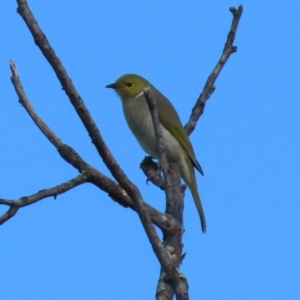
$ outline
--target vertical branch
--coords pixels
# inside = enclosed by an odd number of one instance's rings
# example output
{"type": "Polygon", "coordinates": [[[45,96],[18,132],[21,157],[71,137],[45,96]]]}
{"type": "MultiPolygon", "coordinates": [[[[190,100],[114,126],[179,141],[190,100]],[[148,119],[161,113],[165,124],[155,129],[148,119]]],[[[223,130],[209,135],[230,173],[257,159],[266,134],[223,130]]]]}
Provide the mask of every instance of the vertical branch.
{"type": "MultiPolygon", "coordinates": [[[[160,161],[165,181],[166,195],[166,213],[169,214],[176,219],[180,225],[182,225],[183,219],[183,191],[180,184],[180,173],[177,164],[168,164],[164,144],[157,108],[156,101],[151,95],[149,88],[144,89],[144,94],[148,104],[151,115],[155,133],[160,156],[160,161]]],[[[187,281],[183,274],[179,273],[179,278],[179,280],[175,281],[167,275],[165,271],[162,267],[160,274],[160,276],[157,288],[156,299],[163,300],[172,299],[174,292],[178,299],[189,299],[187,281]]],[[[163,236],[165,248],[172,260],[178,271],[179,272],[179,264],[181,263],[182,243],[182,227],[179,227],[179,230],[169,231],[163,231],[163,236]]]]}
{"type": "Polygon", "coordinates": [[[144,94],[148,104],[151,115],[154,128],[155,134],[157,140],[158,150],[159,150],[161,167],[163,172],[165,183],[167,202],[170,202],[172,193],[172,182],[170,179],[169,172],[169,168],[167,160],[166,155],[163,138],[162,135],[162,131],[160,125],[156,102],[154,98],[151,96],[149,88],[145,88],[147,89],[144,89],[144,94]]]}
{"type": "MultiPolygon", "coordinates": [[[[181,179],[179,169],[177,164],[171,163],[169,166],[169,175],[173,183],[172,186],[172,201],[166,203],[166,214],[170,215],[183,227],[183,222],[184,196],[185,187],[181,185],[181,179]]],[[[182,243],[182,230],[171,231],[163,231],[163,239],[164,243],[172,258],[178,270],[183,258],[182,253],[183,244],[182,243]]],[[[164,271],[161,269],[159,281],[157,287],[156,300],[167,300],[172,299],[174,292],[172,286],[164,282],[165,275],[164,271]]],[[[186,279],[180,272],[181,280],[185,284],[176,286],[176,288],[183,289],[179,294],[187,293],[188,284],[186,279]]]]}

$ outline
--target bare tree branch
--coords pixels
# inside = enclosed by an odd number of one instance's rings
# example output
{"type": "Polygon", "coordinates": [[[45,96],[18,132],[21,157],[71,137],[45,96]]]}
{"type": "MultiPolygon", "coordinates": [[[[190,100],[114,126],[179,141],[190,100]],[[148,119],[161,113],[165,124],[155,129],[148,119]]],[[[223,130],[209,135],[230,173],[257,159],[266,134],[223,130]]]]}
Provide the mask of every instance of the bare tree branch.
{"type": "MultiPolygon", "coordinates": [[[[176,269],[168,255],[164,249],[158,237],[154,227],[151,221],[150,215],[138,189],[127,177],[114,158],[107,147],[95,123],[90,115],[81,98],[77,92],[71,80],[44,34],[39,27],[27,4],[27,0],[17,0],[19,5],[17,10],[24,20],[34,38],[36,44],[40,49],[52,67],[76,111],[92,139],[92,141],[106,165],[116,180],[124,189],[131,199],[143,225],[149,240],[158,259],[165,270],[169,275],[175,278],[177,274],[176,269]]],[[[80,168],[80,172],[84,171],[83,164],[80,168]]],[[[44,127],[40,129],[45,133],[44,127]]],[[[61,141],[50,141],[57,143],[61,141]]]]}
{"type": "Polygon", "coordinates": [[[166,190],[167,202],[171,201],[172,195],[171,196],[172,186],[172,182],[171,182],[168,170],[168,163],[165,150],[163,138],[157,109],[156,101],[152,96],[148,87],[144,89],[144,94],[150,110],[152,121],[154,128],[156,138],[159,152],[160,156],[160,161],[164,177],[166,190]]]}
{"type": "MultiPolygon", "coordinates": [[[[182,242],[183,204],[184,188],[180,186],[180,174],[177,164],[168,164],[165,151],[155,102],[148,90],[144,91],[151,113],[159,149],[161,162],[164,178],[154,172],[157,166],[151,159],[145,159],[141,164],[141,168],[150,180],[162,189],[166,189],[166,214],[163,214],[144,202],[139,190],[128,178],[120,167],[103,140],[100,132],[62,64],[36,21],[27,4],[27,0],[17,0],[18,6],[18,12],[24,20],[32,35],[36,44],[52,67],[56,75],[75,110],[90,136],[94,146],[113,176],[120,185],[104,175],[83,160],[74,149],[61,141],[51,130],[48,126],[35,112],[25,94],[14,63],[10,62],[12,74],[11,80],[19,97],[19,100],[37,126],[55,147],[61,156],[65,160],[78,170],[82,174],[70,180],[53,188],[42,190],[30,196],[23,197],[18,200],[0,199],[0,205],[5,205],[10,207],[0,218],[0,225],[15,215],[20,208],[32,204],[45,198],[63,193],[83,183],[89,182],[106,192],[114,200],[125,207],[129,207],[138,213],[139,217],[154,251],[162,267],[161,274],[157,289],[156,298],[160,300],[172,299],[175,293],[178,300],[189,300],[187,279],[179,272],[179,266],[183,258],[182,251],[183,246],[182,242]],[[160,240],[153,225],[157,225],[163,232],[164,244],[160,240]]],[[[198,120],[203,113],[206,102],[215,90],[214,83],[231,54],[237,51],[237,47],[233,45],[239,21],[244,8],[240,5],[238,9],[230,8],[233,18],[230,30],[220,59],[208,78],[191,114],[190,119],[185,128],[189,135],[194,129],[198,120]]]]}
{"type": "Polygon", "coordinates": [[[16,214],[19,208],[35,203],[41,200],[50,197],[55,197],[60,194],[64,193],[71,189],[88,181],[88,177],[87,174],[82,174],[64,183],[48,189],[44,189],[32,195],[28,196],[22,197],[18,200],[12,200],[0,199],[0,204],[6,205],[10,206],[9,210],[0,217],[0,225],[1,225],[16,214]]]}
{"type": "MultiPolygon", "coordinates": [[[[144,94],[149,107],[160,156],[159,158],[165,180],[166,194],[166,214],[172,215],[182,226],[183,220],[183,190],[181,189],[180,178],[180,173],[177,164],[173,164],[169,165],[166,155],[163,137],[158,114],[156,100],[151,94],[149,88],[144,89],[144,94]]],[[[179,275],[181,275],[174,279],[169,277],[162,268],[157,290],[156,297],[157,299],[168,296],[171,300],[175,291],[177,299],[189,299],[188,292],[188,287],[186,279],[181,272],[179,275]]],[[[179,272],[179,265],[181,262],[182,240],[182,230],[176,231],[163,231],[164,241],[164,245],[173,261],[173,263],[179,272]]]]}
{"type": "MultiPolygon", "coordinates": [[[[10,65],[13,74],[11,78],[16,91],[19,97],[19,100],[38,127],[58,150],[63,158],[70,163],[80,171],[84,172],[85,180],[86,182],[90,177],[90,181],[96,183],[99,176],[94,175],[95,171],[99,173],[90,166],[86,164],[76,152],[70,147],[62,143],[61,141],[42,120],[34,111],[24,91],[15,66],[11,60],[10,65]]],[[[144,203],[138,190],[136,194],[135,187],[129,185],[127,189],[131,195],[131,200],[133,197],[133,201],[138,201],[138,204],[135,203],[134,208],[138,207],[139,211],[138,212],[147,234],[154,250],[161,264],[167,272],[168,275],[172,278],[176,278],[177,271],[173,264],[171,259],[160,241],[152,224],[151,218],[154,211],[154,209],[150,209],[148,204],[144,203]]],[[[19,203],[16,200],[13,204],[10,200],[3,200],[2,204],[10,205],[14,204],[1,218],[2,223],[15,215],[19,207],[19,203]]],[[[23,205],[20,206],[28,205],[41,199],[34,198],[30,201],[25,201],[27,197],[22,197],[23,205]]],[[[159,220],[165,222],[166,217],[161,217],[159,220]]],[[[168,226],[163,229],[166,230],[171,230],[168,226]]]]}
{"type": "Polygon", "coordinates": [[[233,15],[233,19],[222,54],[219,60],[214,68],[212,72],[209,76],[199,97],[197,100],[195,105],[192,110],[192,113],[188,122],[185,126],[185,129],[189,136],[192,133],[196,126],[196,124],[200,117],[203,113],[206,101],[210,98],[215,89],[214,84],[222,69],[229,58],[231,54],[237,51],[237,46],[233,46],[233,44],[235,37],[240,18],[242,14],[243,10],[243,6],[241,4],[237,9],[233,7],[229,9],[233,15]]]}
{"type": "MultiPolygon", "coordinates": [[[[44,121],[36,114],[27,97],[23,88],[15,65],[13,61],[10,61],[10,66],[12,73],[11,80],[19,97],[19,101],[24,107],[37,126],[55,147],[58,151],[63,159],[64,159],[73,166],[81,173],[85,173],[91,183],[92,183],[102,190],[108,193],[111,198],[120,204],[125,207],[129,207],[135,211],[135,207],[130,197],[123,188],[118,185],[113,181],[85,162],[78,154],[75,150],[66,144],[65,144],[55,135],[44,121]]],[[[150,216],[153,223],[163,230],[171,230],[178,225],[175,220],[170,217],[172,216],[166,216],[146,203],[145,204],[146,208],[150,216]]],[[[13,209],[10,214],[15,211],[13,209]]]]}
{"type": "Polygon", "coordinates": [[[52,48],[45,35],[40,28],[37,22],[29,8],[26,0],[17,0],[18,5],[17,12],[21,15],[32,35],[36,44],[49,63],[50,64],[68,97],[89,134],[89,135],[99,154],[102,158],[107,167],[115,178],[124,178],[124,182],[128,180],[125,174],[121,169],[105,143],[96,124],[92,118],[81,97],[77,91],[61,62],[57,56],[53,48],[52,48]]]}
{"type": "MultiPolygon", "coordinates": [[[[172,193],[173,201],[167,202],[166,205],[166,215],[171,215],[182,225],[181,230],[173,231],[163,231],[163,239],[164,243],[172,258],[179,271],[179,265],[181,264],[183,255],[182,254],[182,250],[183,246],[182,241],[183,226],[183,222],[184,194],[185,186],[181,186],[181,181],[179,169],[177,164],[171,163],[169,165],[169,175],[173,183],[172,188],[172,193]]],[[[166,300],[172,299],[175,290],[178,289],[177,293],[184,299],[188,299],[188,287],[187,280],[181,272],[180,275],[180,280],[175,286],[169,283],[168,282],[168,277],[162,269],[161,272],[157,287],[156,298],[158,300],[166,300]]]]}

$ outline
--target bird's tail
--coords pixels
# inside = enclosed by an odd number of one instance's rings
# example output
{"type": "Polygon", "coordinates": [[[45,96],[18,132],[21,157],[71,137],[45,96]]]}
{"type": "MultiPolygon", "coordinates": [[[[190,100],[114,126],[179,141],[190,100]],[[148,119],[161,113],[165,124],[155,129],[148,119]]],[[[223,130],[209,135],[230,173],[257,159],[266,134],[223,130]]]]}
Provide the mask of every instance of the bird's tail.
{"type": "Polygon", "coordinates": [[[206,222],[204,212],[201,201],[198,191],[196,179],[194,169],[192,162],[188,156],[186,155],[184,160],[181,161],[179,167],[180,165],[180,169],[181,175],[186,184],[189,188],[192,194],[198,213],[200,218],[202,230],[204,234],[206,231],[206,222]]]}
{"type": "Polygon", "coordinates": [[[189,187],[191,191],[196,207],[200,218],[202,230],[204,234],[206,231],[206,222],[203,208],[202,204],[198,191],[196,183],[196,180],[194,180],[194,184],[193,184],[190,186],[189,187]]]}

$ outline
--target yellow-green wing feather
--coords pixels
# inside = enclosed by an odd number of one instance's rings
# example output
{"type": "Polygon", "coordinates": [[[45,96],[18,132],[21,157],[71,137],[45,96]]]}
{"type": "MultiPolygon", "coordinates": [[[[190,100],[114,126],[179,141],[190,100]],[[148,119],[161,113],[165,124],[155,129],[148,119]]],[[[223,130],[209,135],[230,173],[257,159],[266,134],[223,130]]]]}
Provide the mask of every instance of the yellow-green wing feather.
{"type": "Polygon", "coordinates": [[[193,148],[191,143],[183,127],[177,125],[170,122],[166,121],[164,117],[159,114],[159,118],[162,125],[177,139],[190,158],[193,164],[199,172],[203,175],[203,171],[200,165],[195,156],[193,148]]]}
{"type": "Polygon", "coordinates": [[[156,100],[158,111],[159,119],[161,123],[179,142],[190,158],[193,164],[198,171],[203,175],[203,172],[201,167],[195,156],[193,148],[188,136],[182,125],[179,117],[176,111],[171,102],[152,85],[151,86],[151,92],[156,100]],[[169,116],[169,118],[166,117],[169,116]]]}

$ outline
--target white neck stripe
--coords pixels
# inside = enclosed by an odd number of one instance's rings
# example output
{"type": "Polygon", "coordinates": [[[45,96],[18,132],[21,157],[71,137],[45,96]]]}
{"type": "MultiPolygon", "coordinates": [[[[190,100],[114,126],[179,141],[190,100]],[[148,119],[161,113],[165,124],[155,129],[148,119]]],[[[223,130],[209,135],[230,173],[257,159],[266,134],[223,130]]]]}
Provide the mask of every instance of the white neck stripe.
{"type": "Polygon", "coordinates": [[[144,92],[143,91],[143,90],[133,98],[135,99],[141,96],[141,94],[142,96],[144,92]]]}

